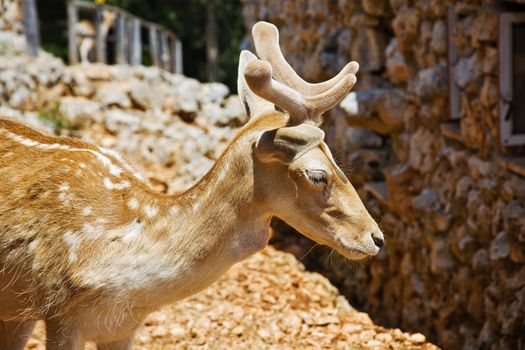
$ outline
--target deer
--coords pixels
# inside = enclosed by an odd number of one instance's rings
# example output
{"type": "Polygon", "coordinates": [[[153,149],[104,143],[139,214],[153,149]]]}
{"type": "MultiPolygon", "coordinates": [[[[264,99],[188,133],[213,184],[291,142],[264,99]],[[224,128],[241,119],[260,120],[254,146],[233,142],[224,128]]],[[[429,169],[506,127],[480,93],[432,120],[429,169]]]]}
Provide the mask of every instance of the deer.
{"type": "MultiPolygon", "coordinates": [[[[75,23],[74,29],[76,37],[76,45],[79,51],[81,59],[81,63],[86,64],[90,62],[89,57],[94,54],[94,50],[96,46],[95,35],[96,37],[96,28],[93,22],[85,19],[75,23]]],[[[113,11],[108,10],[104,10],[102,16],[101,30],[103,38],[106,38],[117,16],[113,11]]]]}
{"type": "Polygon", "coordinates": [[[194,294],[213,283],[234,264],[263,249],[268,244],[271,218],[278,217],[317,243],[331,247],[348,259],[358,260],[377,255],[384,243],[384,237],[378,225],[368,212],[351,183],[335,162],[320,127],[322,114],[334,107],[348,94],[356,82],[357,62],[350,62],[332,79],[316,84],[306,82],[295,73],[280,51],[278,31],[273,24],[258,21],[252,29],[257,56],[249,51],[241,51],[238,72],[238,94],[250,119],[239,131],[207,174],[185,192],[173,195],[155,192],[138,172],[117,152],[74,139],[47,135],[12,120],[0,119],[0,321],[0,349],[22,350],[37,320],[45,320],[47,350],[79,350],[88,341],[95,342],[100,350],[118,350],[131,349],[135,332],[149,313],[194,294]]]}

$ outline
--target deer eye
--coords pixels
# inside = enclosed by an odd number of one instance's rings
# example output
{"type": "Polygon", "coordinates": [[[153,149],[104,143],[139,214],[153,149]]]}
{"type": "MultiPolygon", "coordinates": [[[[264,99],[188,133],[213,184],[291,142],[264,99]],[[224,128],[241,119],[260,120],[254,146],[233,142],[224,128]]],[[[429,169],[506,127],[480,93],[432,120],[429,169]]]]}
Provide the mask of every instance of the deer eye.
{"type": "Polygon", "coordinates": [[[315,170],[305,170],[308,180],[315,184],[328,184],[328,174],[323,170],[317,169],[315,170]]]}

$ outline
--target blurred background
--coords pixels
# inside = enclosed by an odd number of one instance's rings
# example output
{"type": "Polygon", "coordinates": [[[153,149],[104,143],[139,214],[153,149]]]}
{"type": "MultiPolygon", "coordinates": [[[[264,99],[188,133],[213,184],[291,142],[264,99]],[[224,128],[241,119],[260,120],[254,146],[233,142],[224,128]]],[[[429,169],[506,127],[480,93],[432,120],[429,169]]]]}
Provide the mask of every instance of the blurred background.
{"type": "MultiPolygon", "coordinates": [[[[174,32],[177,37],[183,42],[185,67],[184,72],[187,76],[196,78],[202,81],[222,81],[231,88],[236,88],[236,77],[240,43],[245,33],[242,17],[242,6],[240,0],[216,0],[212,1],[202,0],[181,1],[107,0],[102,3],[116,6],[142,18],[165,26],[174,32]],[[207,44],[212,40],[217,48],[218,55],[211,64],[216,65],[215,72],[209,74],[207,63],[207,44]]],[[[36,2],[41,24],[41,36],[42,48],[65,60],[68,56],[67,33],[67,8],[65,0],[48,0],[36,2]]],[[[144,56],[144,63],[148,65],[152,62],[148,56],[144,56]]],[[[80,18],[88,18],[92,20],[93,14],[87,13],[80,18]]]]}

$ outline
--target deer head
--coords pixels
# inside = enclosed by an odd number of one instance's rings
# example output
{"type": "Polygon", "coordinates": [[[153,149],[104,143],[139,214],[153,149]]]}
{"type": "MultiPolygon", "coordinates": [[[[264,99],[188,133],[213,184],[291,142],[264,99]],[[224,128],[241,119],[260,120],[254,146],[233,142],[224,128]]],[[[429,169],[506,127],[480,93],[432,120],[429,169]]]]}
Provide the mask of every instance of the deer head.
{"type": "Polygon", "coordinates": [[[282,219],[308,237],[319,243],[327,245],[335,249],[347,258],[358,259],[377,254],[384,241],[383,235],[375,221],[370,216],[352,185],[334,161],[328,146],[324,142],[324,133],[320,128],[322,114],[337,105],[349,92],[355,83],[358,64],[352,61],[335,77],[325,82],[317,84],[308,83],[301,79],[285,60],[279,47],[277,27],[269,23],[259,21],[253,28],[255,47],[260,59],[248,51],[242,51],[240,58],[238,88],[240,97],[247,113],[253,120],[267,117],[276,113],[274,104],[288,117],[286,126],[263,131],[253,146],[256,191],[268,205],[273,215],[282,219]]]}

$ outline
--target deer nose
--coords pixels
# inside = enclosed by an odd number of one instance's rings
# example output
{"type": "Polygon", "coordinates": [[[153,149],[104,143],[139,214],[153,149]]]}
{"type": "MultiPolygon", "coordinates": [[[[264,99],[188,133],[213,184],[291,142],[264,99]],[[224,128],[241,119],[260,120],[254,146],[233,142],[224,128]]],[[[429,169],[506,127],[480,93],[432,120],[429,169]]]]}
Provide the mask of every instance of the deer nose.
{"type": "Polygon", "coordinates": [[[382,248],[384,245],[384,239],[381,237],[379,237],[374,234],[372,234],[372,238],[375,244],[378,248],[382,248]]]}

